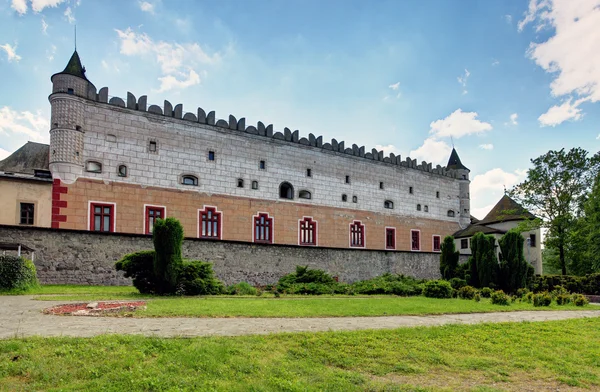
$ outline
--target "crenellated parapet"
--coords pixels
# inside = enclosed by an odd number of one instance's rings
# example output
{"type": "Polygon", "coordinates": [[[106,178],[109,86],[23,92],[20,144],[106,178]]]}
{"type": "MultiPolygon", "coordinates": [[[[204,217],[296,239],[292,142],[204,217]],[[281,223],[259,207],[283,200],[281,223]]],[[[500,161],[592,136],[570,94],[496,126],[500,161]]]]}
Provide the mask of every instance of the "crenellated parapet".
{"type": "Polygon", "coordinates": [[[95,100],[98,102],[175,119],[212,126],[242,133],[260,136],[317,148],[335,153],[358,157],[370,160],[453,178],[459,178],[456,170],[451,169],[423,161],[419,164],[416,160],[409,157],[403,158],[399,155],[392,153],[386,156],[383,150],[378,150],[374,148],[367,152],[365,146],[352,145],[347,147],[345,141],[338,141],[334,138],[329,142],[323,142],[323,137],[311,133],[306,137],[301,137],[299,130],[292,130],[286,127],[281,131],[275,131],[272,124],[267,125],[260,121],[255,125],[247,125],[244,117],[238,119],[230,114],[227,119],[217,119],[215,111],[206,112],[203,108],[198,107],[196,113],[184,112],[182,104],[173,105],[165,99],[163,106],[147,104],[147,96],[143,95],[137,99],[132,93],[128,92],[126,100],[118,97],[109,97],[108,87],[102,87],[95,96],[95,100]]]}

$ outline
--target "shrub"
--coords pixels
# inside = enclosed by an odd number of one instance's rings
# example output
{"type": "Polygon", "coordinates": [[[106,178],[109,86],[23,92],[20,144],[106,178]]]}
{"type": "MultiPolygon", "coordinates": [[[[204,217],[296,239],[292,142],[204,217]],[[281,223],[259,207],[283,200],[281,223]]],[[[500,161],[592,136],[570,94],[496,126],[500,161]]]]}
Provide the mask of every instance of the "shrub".
{"type": "Polygon", "coordinates": [[[472,255],[469,260],[469,285],[476,287],[490,287],[491,284],[497,282],[498,270],[498,261],[496,255],[496,240],[494,236],[481,233],[476,233],[471,239],[471,247],[472,255]]]}
{"type": "Polygon", "coordinates": [[[313,295],[329,295],[335,293],[333,285],[329,285],[318,283],[295,283],[288,286],[285,291],[288,294],[313,295]]]}
{"type": "Polygon", "coordinates": [[[480,292],[482,297],[486,298],[490,298],[492,293],[495,291],[488,287],[485,287],[480,290],[480,292]]]}
{"type": "Polygon", "coordinates": [[[533,296],[536,295],[532,292],[527,292],[524,297],[524,300],[529,303],[532,303],[533,301],[533,296]]]}
{"type": "Polygon", "coordinates": [[[426,297],[435,298],[452,298],[453,291],[452,287],[448,281],[440,280],[433,280],[425,283],[423,293],[426,297]]]}
{"type": "Polygon", "coordinates": [[[257,289],[246,282],[241,282],[236,284],[228,286],[226,290],[227,294],[232,295],[257,295],[257,289]]]}
{"type": "Polygon", "coordinates": [[[475,295],[477,294],[477,290],[471,286],[462,286],[458,291],[458,297],[463,299],[467,299],[469,300],[474,299],[475,295]]]}
{"type": "Polygon", "coordinates": [[[473,298],[476,302],[480,302],[481,300],[481,296],[479,292],[476,292],[474,298],[473,298]]]}
{"type": "Polygon", "coordinates": [[[174,218],[168,218],[166,219],[157,219],[153,227],[153,241],[155,249],[154,268],[154,273],[156,280],[158,293],[173,293],[177,290],[179,275],[184,264],[181,255],[181,251],[183,239],[183,228],[180,222],[174,218]]]}
{"type": "Polygon", "coordinates": [[[375,278],[367,280],[355,282],[348,287],[348,292],[356,294],[390,294],[404,296],[411,296],[420,295],[423,290],[422,283],[423,281],[402,275],[394,275],[388,273],[375,278]]]}
{"type": "Polygon", "coordinates": [[[547,292],[543,292],[543,293],[534,294],[533,297],[533,305],[536,307],[546,306],[550,306],[551,302],[552,302],[552,298],[551,294],[547,292]]]}
{"type": "Polygon", "coordinates": [[[574,294],[571,299],[573,303],[577,306],[583,306],[588,304],[590,302],[589,301],[586,296],[585,296],[581,294],[574,294]]]}
{"type": "Polygon", "coordinates": [[[557,305],[566,305],[570,303],[571,301],[571,296],[567,294],[559,294],[555,297],[557,305]]]}
{"type": "Polygon", "coordinates": [[[510,297],[506,294],[505,294],[503,290],[498,290],[491,293],[491,302],[492,304],[501,305],[509,305],[510,297]]]}
{"type": "Polygon", "coordinates": [[[313,269],[309,269],[308,266],[296,266],[296,272],[285,275],[279,279],[277,286],[277,290],[286,292],[291,285],[298,283],[313,283],[330,286],[336,285],[338,283],[332,277],[323,270],[313,269]]]}
{"type": "Polygon", "coordinates": [[[115,264],[116,270],[125,272],[124,276],[128,278],[132,278],[133,284],[141,294],[151,294],[156,292],[156,283],[154,275],[154,258],[155,252],[151,250],[146,250],[125,255],[124,257],[115,264]]]}
{"type": "Polygon", "coordinates": [[[459,278],[453,278],[449,280],[449,281],[453,289],[458,290],[465,286],[467,286],[467,284],[466,280],[459,278]]]}
{"type": "Polygon", "coordinates": [[[530,291],[526,288],[519,288],[516,292],[516,296],[520,298],[522,298],[530,291]]]}
{"type": "Polygon", "coordinates": [[[21,257],[10,255],[0,255],[0,291],[7,291],[11,290],[20,291],[26,291],[39,285],[35,266],[31,260],[21,257]]]}
{"type": "Polygon", "coordinates": [[[441,245],[440,264],[440,271],[442,278],[447,279],[451,279],[457,276],[457,271],[459,263],[459,252],[455,248],[455,242],[453,236],[446,236],[443,241],[441,245]]]}
{"type": "Polygon", "coordinates": [[[211,263],[199,261],[190,261],[182,264],[178,278],[177,294],[188,295],[211,295],[222,294],[224,290],[222,282],[215,278],[211,263]]]}

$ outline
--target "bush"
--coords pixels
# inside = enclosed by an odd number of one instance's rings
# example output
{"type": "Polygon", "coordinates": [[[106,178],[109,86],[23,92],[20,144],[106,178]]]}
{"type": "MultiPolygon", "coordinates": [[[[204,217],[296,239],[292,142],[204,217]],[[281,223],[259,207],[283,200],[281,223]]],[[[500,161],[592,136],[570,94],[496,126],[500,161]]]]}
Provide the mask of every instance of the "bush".
{"type": "Polygon", "coordinates": [[[373,294],[389,294],[403,296],[414,296],[422,294],[423,289],[422,285],[423,281],[402,275],[395,275],[387,273],[383,275],[372,279],[355,282],[348,287],[348,292],[355,294],[364,294],[368,295],[373,294]]]}
{"type": "Polygon", "coordinates": [[[552,302],[552,298],[551,294],[547,292],[543,292],[543,293],[534,294],[533,297],[533,305],[536,307],[546,306],[550,306],[551,302],[552,302]]]}
{"type": "Polygon", "coordinates": [[[39,285],[35,266],[31,260],[21,257],[10,255],[0,255],[0,291],[7,291],[11,290],[20,291],[26,291],[39,285]]]}
{"type": "Polygon", "coordinates": [[[154,259],[154,275],[156,279],[158,293],[163,294],[173,293],[177,290],[178,286],[179,275],[183,266],[183,261],[181,255],[181,251],[183,240],[183,228],[180,222],[176,218],[157,219],[153,227],[153,241],[156,253],[154,259]]]}
{"type": "Polygon", "coordinates": [[[563,286],[568,291],[574,293],[579,293],[591,295],[600,295],[600,273],[595,273],[582,276],[560,275],[550,275],[536,276],[534,277],[531,285],[532,291],[536,292],[551,291],[555,290],[556,286],[563,286]]]}
{"type": "Polygon", "coordinates": [[[491,293],[491,302],[492,304],[501,305],[509,305],[510,301],[509,295],[505,294],[503,290],[498,290],[491,293]]]}
{"type": "Polygon", "coordinates": [[[435,298],[452,298],[453,289],[448,281],[440,280],[433,280],[425,283],[423,293],[426,297],[435,298]]]}
{"type": "Polygon", "coordinates": [[[474,298],[473,298],[476,302],[480,302],[481,300],[481,296],[479,292],[476,292],[474,298]]]}
{"type": "Polygon", "coordinates": [[[581,294],[574,294],[571,299],[573,303],[577,306],[583,306],[588,304],[590,302],[589,301],[586,296],[585,296],[581,294]]]}
{"type": "Polygon", "coordinates": [[[257,295],[257,289],[246,282],[241,282],[227,287],[227,291],[226,289],[227,294],[232,295],[257,295]]]}
{"type": "Polygon", "coordinates": [[[458,297],[463,299],[467,299],[469,300],[474,299],[475,295],[477,294],[477,290],[471,286],[462,286],[458,291],[458,297]]]}
{"type": "Polygon", "coordinates": [[[453,278],[449,280],[449,281],[453,289],[458,290],[465,286],[467,286],[467,281],[463,279],[459,278],[453,278]]]}
{"type": "Polygon", "coordinates": [[[480,292],[482,297],[485,298],[490,298],[492,293],[495,291],[488,287],[485,287],[480,290],[480,292]]]}
{"type": "Polygon", "coordinates": [[[124,257],[115,264],[116,270],[125,272],[124,276],[128,278],[132,278],[133,284],[141,294],[152,294],[156,292],[156,281],[154,275],[154,258],[155,252],[151,250],[146,250],[125,255],[124,257]]]}
{"type": "Polygon", "coordinates": [[[566,305],[570,303],[571,301],[571,296],[567,294],[559,294],[555,297],[557,305],[566,305]]]}
{"type": "Polygon", "coordinates": [[[533,296],[536,295],[532,292],[527,292],[524,297],[524,300],[529,303],[532,303],[533,301],[533,296]]]}
{"type": "Polygon", "coordinates": [[[316,269],[309,269],[308,266],[296,266],[296,272],[285,275],[279,279],[277,286],[277,290],[281,292],[287,292],[291,286],[297,283],[314,283],[329,286],[333,286],[338,283],[328,274],[325,271],[316,269]]]}
{"type": "Polygon", "coordinates": [[[334,286],[318,283],[295,283],[286,287],[288,288],[284,291],[288,294],[311,295],[328,295],[335,294],[334,286]]]}
{"type": "Polygon", "coordinates": [[[222,294],[224,291],[224,287],[221,281],[215,278],[211,263],[199,261],[191,261],[183,263],[178,277],[177,294],[186,295],[213,295],[222,294]]]}
{"type": "Polygon", "coordinates": [[[518,298],[522,298],[530,291],[526,288],[520,288],[516,291],[516,295],[518,298]]]}

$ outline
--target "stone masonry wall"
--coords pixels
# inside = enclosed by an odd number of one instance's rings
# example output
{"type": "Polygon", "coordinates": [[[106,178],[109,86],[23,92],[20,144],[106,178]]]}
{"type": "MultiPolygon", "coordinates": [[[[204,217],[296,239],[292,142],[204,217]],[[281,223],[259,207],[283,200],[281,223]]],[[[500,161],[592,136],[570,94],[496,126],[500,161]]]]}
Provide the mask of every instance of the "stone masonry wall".
{"type": "MultiPolygon", "coordinates": [[[[214,241],[194,239],[185,239],[183,247],[184,258],[203,260],[213,262],[217,276],[227,284],[245,281],[255,285],[274,284],[281,276],[294,270],[296,265],[307,265],[313,268],[320,268],[339,278],[343,283],[371,278],[387,272],[404,274],[420,278],[439,278],[439,253],[365,250],[326,248],[313,248],[278,245],[265,245],[228,241],[214,241]]],[[[35,249],[35,261],[40,282],[49,284],[130,285],[131,281],[115,271],[114,263],[126,253],[153,248],[151,237],[143,235],[119,234],[0,225],[0,242],[21,243],[35,249]]]]}

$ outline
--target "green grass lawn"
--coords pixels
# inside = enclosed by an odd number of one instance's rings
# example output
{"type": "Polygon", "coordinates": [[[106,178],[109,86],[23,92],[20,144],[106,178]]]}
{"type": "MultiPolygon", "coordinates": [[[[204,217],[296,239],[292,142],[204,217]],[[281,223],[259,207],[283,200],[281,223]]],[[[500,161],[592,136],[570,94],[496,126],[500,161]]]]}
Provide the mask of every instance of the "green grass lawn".
{"type": "Polygon", "coordinates": [[[89,295],[106,297],[105,296],[125,297],[132,296],[139,297],[140,295],[137,289],[132,286],[101,286],[79,285],[41,285],[32,289],[31,289],[26,292],[18,291],[0,292],[0,295],[59,295],[82,296],[89,295]]]}
{"type": "Polygon", "coordinates": [[[283,334],[183,339],[150,338],[135,336],[102,336],[94,338],[32,338],[0,340],[0,391],[58,390],[65,391],[99,390],[112,391],[174,391],[197,390],[234,391],[377,391],[499,391],[576,390],[580,387],[592,390],[600,389],[600,318],[536,323],[510,323],[411,328],[392,330],[283,334]]]}
{"type": "MultiPolygon", "coordinates": [[[[536,307],[528,303],[514,303],[508,306],[494,305],[486,298],[480,302],[460,299],[436,299],[419,296],[413,297],[380,296],[360,297],[349,296],[315,297],[298,296],[294,297],[269,298],[216,296],[218,297],[188,297],[152,298],[148,300],[147,310],[140,310],[133,313],[133,317],[334,317],[412,315],[457,313],[474,313],[523,310],[574,310],[589,309],[591,306],[577,307],[573,305],[559,306],[555,304],[549,307],[536,307]]],[[[43,297],[57,300],[71,299],[82,300],[81,296],[73,297],[43,297]]],[[[99,296],[89,296],[89,301],[98,300],[99,296]]]]}

